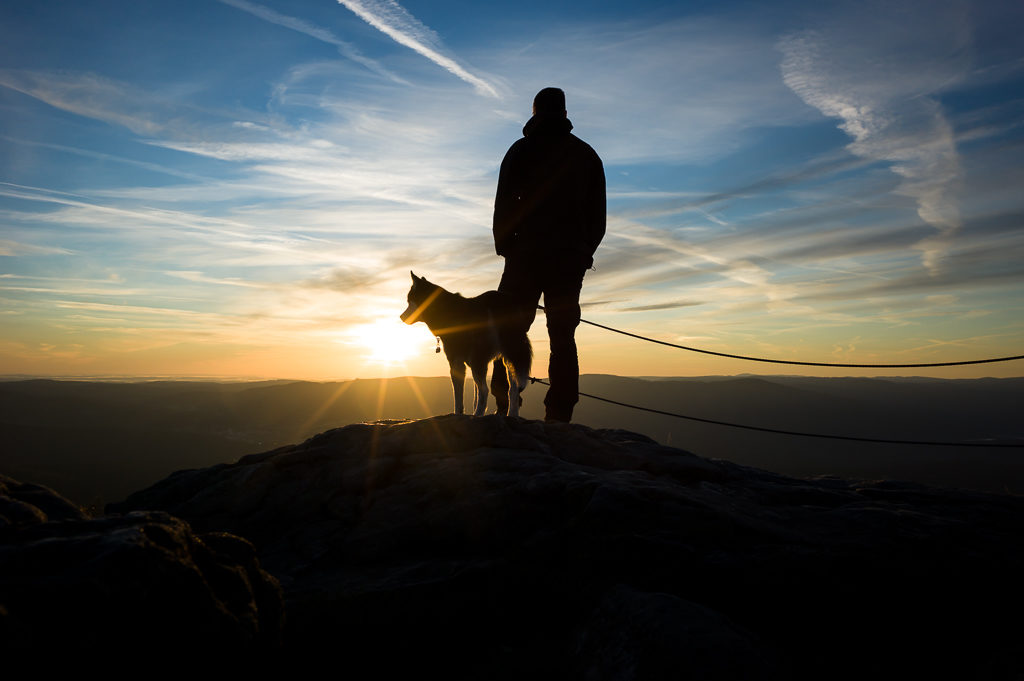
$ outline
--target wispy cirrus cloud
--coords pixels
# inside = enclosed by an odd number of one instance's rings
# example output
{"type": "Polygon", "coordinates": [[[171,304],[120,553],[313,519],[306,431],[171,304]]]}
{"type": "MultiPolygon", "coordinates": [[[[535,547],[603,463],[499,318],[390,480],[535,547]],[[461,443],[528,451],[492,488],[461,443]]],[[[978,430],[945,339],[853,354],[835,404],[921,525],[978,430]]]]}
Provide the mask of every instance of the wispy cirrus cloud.
{"type": "Polygon", "coordinates": [[[479,94],[498,99],[500,95],[496,86],[487,80],[472,73],[453,58],[443,54],[444,48],[437,34],[417,19],[403,7],[393,0],[337,0],[365,21],[400,44],[417,52],[462,80],[474,86],[479,94]]]}
{"type": "Polygon", "coordinates": [[[85,116],[115,123],[141,134],[155,134],[162,128],[137,103],[133,106],[119,107],[110,106],[112,101],[126,104],[132,100],[123,89],[108,79],[92,74],[14,70],[0,70],[0,85],[33,97],[55,107],[85,116]]]}
{"type": "Polygon", "coordinates": [[[0,256],[4,256],[11,257],[25,255],[69,255],[73,252],[65,248],[25,243],[6,239],[0,240],[0,256]]]}
{"type": "Polygon", "coordinates": [[[199,106],[182,98],[164,94],[157,89],[137,85],[90,71],[39,69],[0,69],[0,86],[25,94],[55,108],[88,118],[123,127],[140,136],[185,139],[203,139],[215,136],[219,139],[245,139],[254,131],[266,128],[260,121],[266,114],[245,110],[199,106]],[[249,117],[255,120],[238,120],[249,117]]]}
{"type": "Polygon", "coordinates": [[[647,305],[631,306],[619,308],[620,311],[627,312],[635,312],[656,311],[701,305],[703,302],[695,301],[678,300],[647,305]]]}
{"type": "Polygon", "coordinates": [[[913,246],[921,251],[923,265],[933,274],[938,272],[952,240],[963,224],[956,196],[962,171],[953,128],[934,94],[961,80],[968,71],[964,53],[969,41],[965,3],[954,1],[929,4],[916,18],[918,30],[909,34],[903,26],[907,9],[874,2],[870,12],[858,6],[855,16],[836,17],[821,27],[787,35],[778,44],[783,56],[781,67],[784,82],[794,93],[827,116],[840,119],[839,128],[854,140],[847,148],[856,156],[873,161],[889,162],[892,171],[903,179],[896,192],[915,199],[919,217],[937,232],[913,246]]]}
{"type": "Polygon", "coordinates": [[[166,275],[182,279],[190,282],[247,288],[258,288],[260,289],[271,288],[270,284],[258,282],[248,281],[238,278],[226,278],[210,277],[199,271],[189,270],[170,270],[165,272],[166,275]]]}
{"type": "Polygon", "coordinates": [[[61,152],[98,160],[115,162],[120,164],[129,165],[159,173],[197,181],[208,181],[211,179],[193,173],[185,172],[168,166],[95,151],[72,146],[34,141],[10,137],[5,135],[0,135],[0,140],[11,143],[61,152]]]}
{"type": "Polygon", "coordinates": [[[788,189],[804,183],[827,178],[832,175],[851,170],[864,165],[864,161],[857,159],[830,157],[823,159],[816,159],[803,167],[777,174],[768,175],[748,184],[716,192],[664,197],[654,195],[637,205],[616,210],[617,215],[634,219],[659,217],[687,211],[699,212],[711,221],[724,226],[726,222],[704,210],[707,207],[725,204],[737,200],[788,189]]]}
{"type": "Polygon", "coordinates": [[[170,128],[177,127],[179,132],[185,132],[187,127],[195,128],[197,120],[203,117],[199,109],[172,99],[158,96],[151,92],[120,81],[90,72],[63,70],[30,70],[0,69],[0,85],[33,97],[51,106],[83,116],[122,126],[139,135],[166,134],[170,128]]]}

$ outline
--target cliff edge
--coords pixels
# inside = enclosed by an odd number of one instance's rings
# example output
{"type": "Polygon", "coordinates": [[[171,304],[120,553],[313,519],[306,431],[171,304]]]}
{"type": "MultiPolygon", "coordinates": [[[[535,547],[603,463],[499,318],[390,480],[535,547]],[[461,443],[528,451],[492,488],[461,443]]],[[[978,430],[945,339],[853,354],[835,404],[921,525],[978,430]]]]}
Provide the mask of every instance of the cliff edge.
{"type": "Polygon", "coordinates": [[[107,509],[111,513],[160,510],[186,521],[197,531],[239,534],[254,545],[261,565],[282,584],[288,614],[283,651],[297,655],[342,657],[347,665],[364,665],[382,676],[432,670],[450,678],[708,679],[823,678],[1013,678],[1024,670],[1021,626],[1024,511],[1023,498],[934,488],[909,483],[790,478],[666,447],[637,434],[490,416],[478,418],[451,415],[415,421],[356,424],[326,432],[302,443],[200,470],[181,471],[107,509]]]}

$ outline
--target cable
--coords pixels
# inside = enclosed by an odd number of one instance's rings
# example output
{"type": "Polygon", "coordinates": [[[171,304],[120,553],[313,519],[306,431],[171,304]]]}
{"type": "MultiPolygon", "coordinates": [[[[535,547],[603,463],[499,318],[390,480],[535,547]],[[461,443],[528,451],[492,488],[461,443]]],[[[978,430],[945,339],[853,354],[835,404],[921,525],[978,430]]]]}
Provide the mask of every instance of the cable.
{"type": "MultiPolygon", "coordinates": [[[[623,335],[658,344],[699,353],[729,358],[768,363],[809,366],[852,368],[917,368],[955,366],[1001,362],[1024,359],[1024,355],[974,360],[934,363],[878,364],[834,363],[772,359],[725,353],[690,347],[651,338],[618,329],[587,320],[581,318],[580,322],[623,335]]],[[[539,309],[544,310],[543,306],[537,305],[539,309]]]]}
{"type": "MultiPolygon", "coordinates": [[[[1017,444],[1003,443],[975,443],[907,440],[872,438],[801,432],[746,425],[696,417],[644,407],[585,393],[579,391],[579,395],[600,401],[637,410],[704,423],[778,434],[826,439],[889,444],[939,446],[978,447],[999,447],[1003,448],[1024,447],[1024,443],[1017,444]]],[[[538,383],[551,386],[545,381],[530,376],[531,383],[538,383]]]]}

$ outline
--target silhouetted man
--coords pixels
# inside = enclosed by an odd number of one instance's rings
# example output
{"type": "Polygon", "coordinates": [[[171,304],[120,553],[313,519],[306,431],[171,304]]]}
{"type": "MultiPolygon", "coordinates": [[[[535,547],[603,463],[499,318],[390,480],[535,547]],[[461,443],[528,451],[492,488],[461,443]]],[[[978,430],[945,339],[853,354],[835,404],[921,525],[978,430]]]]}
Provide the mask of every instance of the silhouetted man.
{"type": "MultiPolygon", "coordinates": [[[[543,293],[550,344],[549,377],[550,387],[545,397],[546,420],[569,422],[578,397],[579,366],[574,334],[580,320],[579,297],[585,272],[593,265],[593,255],[606,231],[605,176],[600,158],[590,146],[572,134],[572,123],[567,119],[564,92],[556,88],[545,88],[534,97],[532,117],[523,128],[524,136],[510,147],[501,165],[494,210],[493,233],[496,252],[506,260],[498,290],[515,297],[523,307],[524,322],[529,328],[536,315],[536,307],[543,293]]],[[[507,378],[498,361],[492,376],[492,392],[498,400],[507,395],[507,378]]]]}

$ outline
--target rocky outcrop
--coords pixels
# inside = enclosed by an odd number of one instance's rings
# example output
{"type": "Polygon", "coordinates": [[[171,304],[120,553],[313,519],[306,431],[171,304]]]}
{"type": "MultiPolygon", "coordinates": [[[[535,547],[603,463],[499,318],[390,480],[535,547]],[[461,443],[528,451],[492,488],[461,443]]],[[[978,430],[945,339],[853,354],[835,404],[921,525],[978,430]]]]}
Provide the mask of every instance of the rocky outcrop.
{"type": "Polygon", "coordinates": [[[110,658],[114,649],[135,655],[161,653],[161,658],[170,650],[228,653],[267,651],[279,646],[283,624],[283,604],[278,582],[261,568],[251,543],[221,531],[196,536],[186,522],[162,512],[148,511],[101,518],[88,518],[80,509],[51,490],[0,476],[0,649],[9,654],[44,653],[75,654],[75,659],[110,658]]]}
{"type": "Polygon", "coordinates": [[[636,434],[497,417],[446,416],[418,421],[352,425],[321,434],[303,443],[201,470],[180,472],[110,508],[118,512],[159,509],[185,519],[198,530],[236,533],[254,543],[261,562],[284,586],[289,618],[285,648],[300,655],[343,654],[347,664],[369,664],[380,675],[431,670],[449,678],[709,679],[816,678],[1009,678],[1022,671],[1021,640],[1024,499],[887,482],[866,483],[833,479],[794,479],[670,449],[636,434]]]}

